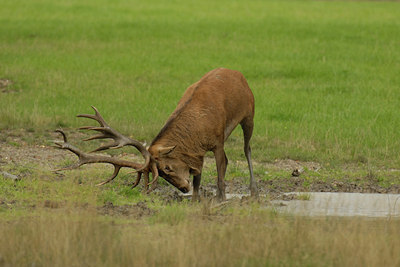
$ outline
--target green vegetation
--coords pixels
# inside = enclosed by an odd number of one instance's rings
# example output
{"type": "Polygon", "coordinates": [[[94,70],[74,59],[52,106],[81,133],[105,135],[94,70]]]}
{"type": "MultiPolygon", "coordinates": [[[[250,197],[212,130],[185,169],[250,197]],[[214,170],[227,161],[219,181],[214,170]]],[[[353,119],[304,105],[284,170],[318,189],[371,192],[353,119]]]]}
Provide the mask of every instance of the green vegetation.
{"type": "MultiPolygon", "coordinates": [[[[129,188],[133,178],[125,169],[114,182],[101,187],[94,186],[113,172],[111,166],[89,166],[66,172],[52,172],[55,167],[71,165],[76,159],[47,147],[55,137],[52,130],[62,126],[71,135],[70,141],[86,150],[95,144],[82,144],[74,127],[85,125],[89,121],[75,118],[75,114],[92,112],[90,105],[96,106],[112,126],[121,132],[149,142],[158,132],[187,87],[212,68],[225,67],[241,71],[247,79],[256,99],[256,124],[252,142],[255,174],[264,192],[284,192],[299,188],[303,191],[313,190],[319,183],[333,191],[360,190],[390,192],[399,188],[400,107],[400,4],[396,2],[279,0],[164,1],[48,0],[0,1],[0,266],[133,266],[261,266],[399,266],[399,220],[306,218],[280,214],[269,204],[269,198],[257,202],[235,201],[219,204],[207,199],[200,203],[192,203],[165,189],[166,181],[160,181],[160,191],[147,196],[129,188]],[[291,173],[298,160],[305,166],[299,177],[292,177],[291,173]],[[16,175],[20,180],[14,181],[5,174],[16,175]]],[[[242,134],[238,128],[233,133],[226,146],[229,163],[226,183],[246,183],[248,173],[242,150],[242,134]]],[[[207,158],[202,184],[215,183],[215,163],[207,158]]],[[[303,192],[297,199],[307,201],[311,196],[303,192]]]]}
{"type": "MultiPolygon", "coordinates": [[[[244,73],[256,97],[256,126],[253,141],[254,157],[261,161],[270,161],[276,158],[288,158],[332,163],[361,162],[377,165],[399,166],[398,150],[400,146],[399,87],[400,51],[397,46],[400,41],[400,7],[397,2],[285,1],[194,1],[146,1],[60,1],[36,0],[32,1],[2,1],[0,13],[0,79],[9,79],[13,83],[0,93],[0,125],[1,129],[29,128],[34,131],[82,125],[83,121],[75,118],[75,114],[91,112],[90,105],[96,105],[111,124],[121,131],[147,141],[154,137],[176,105],[185,88],[211,69],[222,66],[239,70],[244,73]]],[[[228,147],[230,158],[241,158],[241,132],[235,131],[228,147]]]]}

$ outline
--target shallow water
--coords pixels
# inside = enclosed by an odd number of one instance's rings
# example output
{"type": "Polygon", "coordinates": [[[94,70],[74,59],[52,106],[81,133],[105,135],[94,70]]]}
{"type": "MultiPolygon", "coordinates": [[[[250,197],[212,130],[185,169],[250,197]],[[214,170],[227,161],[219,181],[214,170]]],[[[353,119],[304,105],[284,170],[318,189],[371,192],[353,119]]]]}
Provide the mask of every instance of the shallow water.
{"type": "Polygon", "coordinates": [[[309,200],[273,201],[276,204],[279,211],[287,212],[292,214],[308,216],[354,216],[377,217],[396,217],[400,218],[400,194],[380,194],[350,193],[313,192],[311,193],[290,193],[293,194],[304,195],[309,196],[309,200]]]}
{"type": "MultiPolygon", "coordinates": [[[[284,195],[291,195],[295,194],[306,200],[275,200],[271,201],[274,208],[279,211],[297,215],[308,216],[351,216],[400,218],[400,194],[357,193],[333,192],[292,192],[290,193],[284,193],[284,195]]],[[[250,196],[247,194],[226,194],[227,199],[240,198],[250,196]]],[[[191,197],[191,193],[182,195],[186,197],[191,197]]]]}

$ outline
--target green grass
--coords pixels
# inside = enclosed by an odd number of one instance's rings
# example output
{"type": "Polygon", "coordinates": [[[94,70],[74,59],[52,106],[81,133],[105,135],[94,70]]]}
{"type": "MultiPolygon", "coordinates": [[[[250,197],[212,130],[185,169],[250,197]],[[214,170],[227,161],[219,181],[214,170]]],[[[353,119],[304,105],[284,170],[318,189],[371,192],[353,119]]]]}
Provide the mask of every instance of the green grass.
{"type": "MultiPolygon", "coordinates": [[[[304,1],[152,1],[52,1],[46,0],[24,1],[3,1],[0,13],[0,78],[13,80],[9,93],[0,93],[0,129],[29,128],[36,131],[53,129],[58,126],[73,127],[86,123],[75,118],[75,114],[91,112],[90,105],[95,105],[112,125],[123,132],[149,141],[154,137],[176,105],[185,88],[211,69],[222,66],[239,70],[246,76],[256,98],[256,125],[253,141],[254,157],[261,161],[270,161],[276,158],[289,158],[333,163],[354,162],[366,162],[376,165],[399,166],[398,149],[400,145],[399,88],[400,51],[398,45],[400,41],[400,6],[398,2],[304,1]]],[[[235,131],[228,150],[232,158],[241,158],[241,132],[235,131]]]]}
{"type": "MultiPolygon", "coordinates": [[[[263,193],[271,188],[285,192],[285,185],[298,182],[306,190],[318,181],[338,187],[371,184],[386,188],[399,183],[400,118],[399,114],[400,56],[400,2],[380,1],[293,1],[280,0],[162,1],[50,0],[12,1],[0,0],[0,79],[12,80],[12,84],[0,90],[0,140],[4,146],[23,149],[29,144],[49,145],[54,136],[51,131],[58,127],[71,128],[89,123],[75,114],[92,112],[90,105],[96,106],[111,125],[123,133],[148,142],[157,134],[187,87],[212,68],[225,67],[241,71],[247,79],[256,99],[255,129],[252,144],[256,178],[264,184],[263,193]],[[291,178],[291,170],[264,163],[287,158],[321,163],[322,168],[317,171],[305,168],[299,179],[291,178]]],[[[208,200],[201,203],[175,202],[173,197],[154,194],[142,195],[139,189],[130,190],[131,177],[124,170],[114,182],[101,187],[94,186],[108,177],[113,169],[95,166],[59,173],[51,172],[57,166],[71,165],[71,158],[53,160],[53,153],[43,154],[40,161],[33,157],[18,163],[24,155],[16,155],[13,160],[2,158],[0,147],[0,171],[17,175],[22,180],[15,182],[0,175],[0,266],[133,266],[192,266],[399,266],[399,220],[315,218],[286,216],[260,203],[232,202],[220,205],[208,200]],[[143,216],[136,213],[137,206],[144,205],[143,216]]],[[[242,134],[236,129],[225,147],[230,161],[226,177],[227,182],[247,179],[248,173],[242,150],[242,134]]],[[[205,166],[202,184],[213,183],[216,175],[214,161],[205,166]]],[[[86,150],[87,146],[77,142],[81,135],[75,135],[70,141],[86,150]]],[[[310,196],[302,193],[299,198],[305,200],[310,196]]]]}

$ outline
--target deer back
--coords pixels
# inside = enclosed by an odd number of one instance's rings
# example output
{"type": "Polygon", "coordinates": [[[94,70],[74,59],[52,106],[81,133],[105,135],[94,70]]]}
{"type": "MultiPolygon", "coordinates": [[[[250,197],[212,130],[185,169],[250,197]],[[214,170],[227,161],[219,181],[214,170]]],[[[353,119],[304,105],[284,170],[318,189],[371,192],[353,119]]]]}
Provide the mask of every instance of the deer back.
{"type": "Polygon", "coordinates": [[[176,145],[181,147],[183,151],[204,152],[213,149],[216,144],[225,141],[236,126],[245,118],[254,116],[254,97],[245,79],[241,73],[237,71],[222,68],[218,68],[209,72],[185,91],[175,110],[171,115],[163,128],[151,144],[166,146],[176,145]]]}

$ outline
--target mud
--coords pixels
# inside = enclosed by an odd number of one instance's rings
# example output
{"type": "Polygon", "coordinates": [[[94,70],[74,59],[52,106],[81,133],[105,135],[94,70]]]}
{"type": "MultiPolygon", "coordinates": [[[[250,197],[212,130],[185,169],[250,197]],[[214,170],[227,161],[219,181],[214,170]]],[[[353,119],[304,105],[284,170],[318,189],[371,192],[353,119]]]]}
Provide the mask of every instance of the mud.
{"type": "Polygon", "coordinates": [[[139,202],[135,204],[131,205],[125,205],[117,206],[110,202],[105,203],[102,207],[97,208],[98,214],[102,215],[117,216],[126,216],[131,217],[140,218],[144,216],[150,216],[152,215],[156,212],[149,208],[145,202],[139,202]]]}

